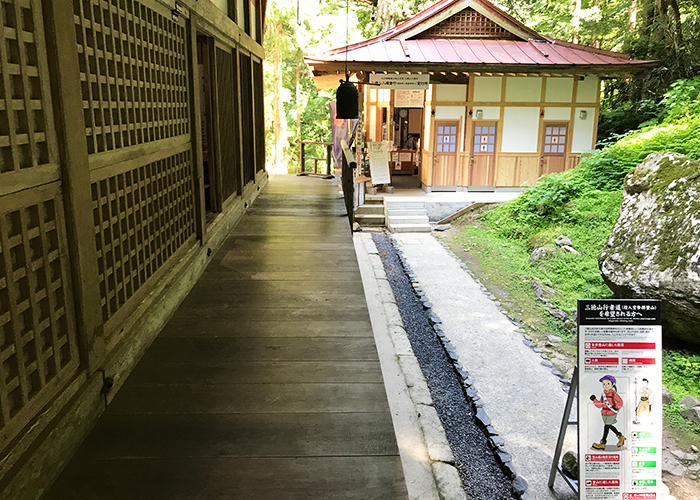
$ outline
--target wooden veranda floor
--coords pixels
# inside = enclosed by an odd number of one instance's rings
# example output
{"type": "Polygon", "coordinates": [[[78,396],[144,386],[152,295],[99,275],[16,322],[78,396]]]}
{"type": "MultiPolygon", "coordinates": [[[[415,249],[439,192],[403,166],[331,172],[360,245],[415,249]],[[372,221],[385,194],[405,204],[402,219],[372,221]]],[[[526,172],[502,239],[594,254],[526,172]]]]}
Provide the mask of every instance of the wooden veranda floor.
{"type": "Polygon", "coordinates": [[[407,497],[405,484],[353,244],[337,181],[276,175],[216,255],[203,276],[148,351],[44,500],[208,499],[363,499],[399,500],[407,497]]]}

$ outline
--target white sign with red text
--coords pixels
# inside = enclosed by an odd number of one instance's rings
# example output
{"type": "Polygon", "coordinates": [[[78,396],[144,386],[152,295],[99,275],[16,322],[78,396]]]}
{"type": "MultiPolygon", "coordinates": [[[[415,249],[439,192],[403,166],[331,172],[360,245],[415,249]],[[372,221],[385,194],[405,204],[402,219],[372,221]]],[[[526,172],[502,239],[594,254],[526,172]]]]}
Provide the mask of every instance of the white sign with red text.
{"type": "Polygon", "coordinates": [[[579,487],[581,500],[609,500],[656,499],[661,486],[662,450],[661,357],[661,329],[660,302],[655,300],[580,300],[578,305],[579,427],[579,487]]]}

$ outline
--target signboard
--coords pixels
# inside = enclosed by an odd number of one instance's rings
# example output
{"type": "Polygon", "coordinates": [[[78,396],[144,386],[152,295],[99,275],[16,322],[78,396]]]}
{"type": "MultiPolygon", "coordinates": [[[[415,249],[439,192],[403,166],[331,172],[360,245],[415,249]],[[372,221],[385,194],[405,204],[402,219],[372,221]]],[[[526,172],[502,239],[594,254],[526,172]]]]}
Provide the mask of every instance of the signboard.
{"type": "Polygon", "coordinates": [[[425,101],[425,90],[413,90],[397,89],[395,92],[395,99],[394,108],[423,108],[425,101]]]}
{"type": "Polygon", "coordinates": [[[386,140],[379,142],[368,142],[368,146],[372,184],[376,185],[381,184],[390,184],[391,180],[389,168],[389,151],[386,140]]]}
{"type": "Polygon", "coordinates": [[[608,500],[657,499],[661,482],[662,462],[661,332],[660,300],[580,300],[578,304],[579,341],[578,350],[579,379],[578,383],[579,405],[579,487],[581,500],[608,500]]]}
{"type": "Polygon", "coordinates": [[[397,75],[381,74],[370,74],[370,84],[378,86],[379,88],[392,89],[417,89],[428,90],[430,75],[415,75],[401,74],[397,75]]]}

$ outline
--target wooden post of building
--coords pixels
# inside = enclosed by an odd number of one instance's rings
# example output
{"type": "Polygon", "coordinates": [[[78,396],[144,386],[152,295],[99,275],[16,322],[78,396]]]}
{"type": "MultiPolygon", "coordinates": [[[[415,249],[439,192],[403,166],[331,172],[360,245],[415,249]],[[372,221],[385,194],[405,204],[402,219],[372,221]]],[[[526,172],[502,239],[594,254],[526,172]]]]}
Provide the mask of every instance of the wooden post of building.
{"type": "Polygon", "coordinates": [[[303,141],[300,141],[299,154],[299,174],[300,174],[304,173],[305,169],[305,145],[303,141]]]}
{"type": "Polygon", "coordinates": [[[79,343],[82,362],[90,375],[101,368],[105,355],[105,349],[100,288],[91,191],[90,173],[81,88],[72,0],[54,0],[42,3],[44,14],[50,77],[53,91],[52,96],[61,170],[69,251],[71,265],[79,343]]]}
{"type": "Polygon", "coordinates": [[[326,144],[326,153],[327,171],[327,175],[331,175],[331,166],[332,148],[332,144],[326,144]]]}
{"type": "Polygon", "coordinates": [[[190,107],[191,120],[190,133],[192,145],[192,163],[194,171],[195,193],[195,220],[197,235],[200,241],[204,244],[206,232],[206,216],[203,159],[202,131],[201,124],[201,106],[204,104],[200,102],[200,78],[197,51],[197,37],[195,15],[192,11],[187,22],[189,68],[190,68],[188,84],[191,92],[190,107]]]}

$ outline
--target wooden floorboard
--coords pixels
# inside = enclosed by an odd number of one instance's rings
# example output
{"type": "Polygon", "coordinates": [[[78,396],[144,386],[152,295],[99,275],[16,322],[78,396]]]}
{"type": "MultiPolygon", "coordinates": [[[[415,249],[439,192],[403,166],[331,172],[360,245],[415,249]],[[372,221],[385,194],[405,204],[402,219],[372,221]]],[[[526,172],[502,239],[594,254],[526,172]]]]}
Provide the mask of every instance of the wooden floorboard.
{"type": "Polygon", "coordinates": [[[327,500],[404,500],[407,493],[349,226],[337,181],[291,176],[274,177],[210,263],[207,270],[136,367],[97,424],[44,499],[49,500],[211,500],[215,499],[286,500],[316,499],[327,500]]]}

